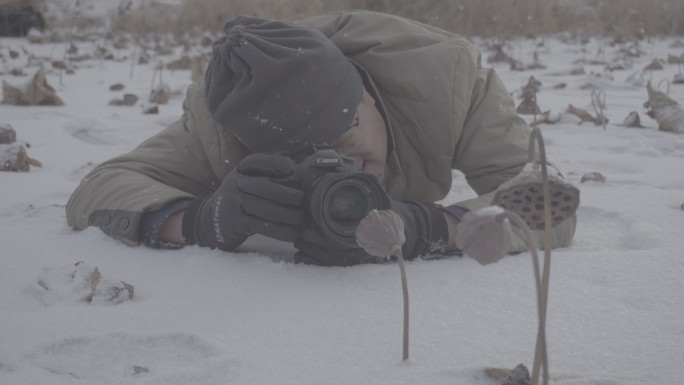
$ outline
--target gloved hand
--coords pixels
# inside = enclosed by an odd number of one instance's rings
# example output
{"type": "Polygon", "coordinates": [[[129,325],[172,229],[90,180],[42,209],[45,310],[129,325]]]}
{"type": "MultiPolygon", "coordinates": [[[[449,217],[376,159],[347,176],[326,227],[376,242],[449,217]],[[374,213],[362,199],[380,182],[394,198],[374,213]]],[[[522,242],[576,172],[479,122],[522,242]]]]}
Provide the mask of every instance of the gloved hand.
{"type": "Polygon", "coordinates": [[[445,253],[447,248],[449,237],[448,227],[445,217],[446,214],[441,206],[433,203],[414,201],[399,201],[391,200],[391,209],[397,213],[403,219],[406,240],[402,248],[402,254],[405,259],[412,259],[418,256],[434,253],[445,253]]]}
{"type": "MultiPolygon", "coordinates": [[[[431,203],[409,201],[405,202],[390,200],[391,209],[398,213],[403,220],[406,240],[402,248],[402,252],[405,259],[410,259],[430,253],[445,253],[448,242],[448,229],[441,206],[431,203]]],[[[356,242],[355,238],[340,239],[335,237],[327,237],[319,228],[307,228],[301,232],[294,245],[298,250],[294,262],[327,266],[347,266],[365,263],[379,263],[387,260],[387,256],[369,256],[356,242]]]]}
{"type": "Polygon", "coordinates": [[[350,238],[343,240],[339,238],[325,236],[321,230],[316,228],[306,228],[300,233],[299,237],[295,240],[294,245],[298,251],[295,255],[295,263],[300,263],[324,266],[350,266],[365,263],[378,263],[386,259],[374,257],[367,254],[361,247],[356,244],[355,238],[350,238]]]}
{"type": "Polygon", "coordinates": [[[289,157],[266,154],[253,154],[246,157],[226,176],[218,189],[212,195],[193,201],[185,210],[182,227],[182,233],[186,244],[193,244],[226,250],[234,249],[242,243],[252,234],[259,234],[291,243],[295,240],[304,217],[303,205],[304,193],[300,190],[287,184],[288,179],[294,176],[294,163],[289,157]]]}

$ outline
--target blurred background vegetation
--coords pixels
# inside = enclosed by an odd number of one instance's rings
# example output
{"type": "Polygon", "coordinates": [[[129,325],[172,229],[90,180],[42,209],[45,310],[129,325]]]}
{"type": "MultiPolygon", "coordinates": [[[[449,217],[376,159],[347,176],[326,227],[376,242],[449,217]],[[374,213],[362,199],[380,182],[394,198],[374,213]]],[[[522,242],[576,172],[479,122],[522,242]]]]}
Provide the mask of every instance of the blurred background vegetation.
{"type": "Polygon", "coordinates": [[[287,20],[292,20],[330,11],[346,9],[364,9],[385,12],[417,20],[468,36],[533,36],[567,32],[581,36],[623,36],[684,35],[684,0],[178,0],[174,3],[168,0],[148,1],[143,7],[133,7],[129,0],[121,3],[111,25],[113,29],[139,33],[158,32],[173,32],[199,30],[220,31],[224,22],[228,19],[243,14],[287,20]]]}

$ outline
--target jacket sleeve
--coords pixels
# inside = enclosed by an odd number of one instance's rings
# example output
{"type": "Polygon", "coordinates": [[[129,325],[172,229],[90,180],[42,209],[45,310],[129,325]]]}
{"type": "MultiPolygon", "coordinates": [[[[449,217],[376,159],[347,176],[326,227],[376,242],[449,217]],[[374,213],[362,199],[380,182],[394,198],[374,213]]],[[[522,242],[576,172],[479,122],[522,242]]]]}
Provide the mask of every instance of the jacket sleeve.
{"type": "MultiPolygon", "coordinates": [[[[106,233],[129,244],[139,244],[138,227],[143,213],[160,209],[178,200],[203,196],[212,192],[218,184],[218,178],[207,156],[205,142],[212,139],[203,138],[200,132],[207,128],[197,126],[209,124],[210,117],[203,109],[201,91],[197,83],[189,88],[187,97],[183,105],[183,115],[178,121],[144,142],[131,152],[107,161],[93,169],[83,180],[69,199],[66,210],[68,224],[78,230],[91,226],[98,226],[106,233]]],[[[215,137],[213,142],[219,141],[215,137]]]]}
{"type": "MultiPolygon", "coordinates": [[[[473,86],[468,109],[463,123],[462,134],[454,153],[453,168],[463,172],[469,184],[478,194],[477,198],[457,203],[453,205],[472,211],[491,205],[495,189],[504,182],[516,176],[522,169],[527,161],[530,130],[528,125],[516,112],[514,102],[503,83],[494,70],[479,68],[473,86]]],[[[563,247],[569,245],[574,235],[576,226],[576,216],[574,216],[552,228],[553,247],[563,247]]],[[[528,250],[520,229],[514,229],[513,244],[513,252],[528,250]]],[[[543,231],[533,232],[539,246],[543,246],[543,231]]]]}

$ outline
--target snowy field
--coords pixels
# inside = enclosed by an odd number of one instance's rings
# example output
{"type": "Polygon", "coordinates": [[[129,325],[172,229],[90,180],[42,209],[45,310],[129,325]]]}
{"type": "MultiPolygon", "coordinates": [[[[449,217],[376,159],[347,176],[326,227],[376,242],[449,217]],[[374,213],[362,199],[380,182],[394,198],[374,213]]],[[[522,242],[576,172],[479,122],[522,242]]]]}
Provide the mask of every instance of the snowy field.
{"type": "MultiPolygon", "coordinates": [[[[31,144],[27,154],[44,165],[27,173],[0,172],[0,384],[198,384],[496,384],[481,373],[484,367],[512,368],[520,362],[531,368],[537,324],[535,291],[529,254],[512,255],[486,268],[466,257],[407,263],[411,304],[411,361],[401,362],[402,302],[398,265],[390,264],[333,269],[290,264],[291,246],[254,238],[246,245],[257,251],[228,253],[191,247],[174,252],[128,247],[102,234],[97,228],[75,233],[66,225],[64,205],[82,178],[98,163],[129,150],[179,117],[184,90],[191,83],[189,70],[163,71],[163,80],[173,93],[156,115],[143,115],[157,59],[131,69],[132,47],[112,50],[115,60],[93,59],[77,62],[72,76],[39,59],[63,60],[68,43],[29,44],[26,39],[0,39],[0,49],[6,59],[0,68],[0,79],[12,84],[25,84],[41,65],[65,106],[23,107],[0,105],[0,122],[14,126],[19,142],[31,144]],[[92,292],[90,280],[95,266],[102,275],[99,286],[133,284],[135,297],[128,301],[125,290],[112,302],[100,291],[89,302],[83,300],[92,292]],[[133,107],[107,105],[127,92],[141,98],[133,107]],[[24,68],[25,77],[10,76],[11,68],[24,68]],[[120,91],[109,91],[116,82],[126,86],[120,91]],[[20,53],[16,58],[8,58],[9,49],[20,53]]],[[[549,158],[581,192],[577,232],[572,246],[553,252],[547,335],[552,383],[571,385],[677,384],[684,375],[684,135],[658,131],[656,122],[645,115],[646,79],[663,91],[679,71],[677,64],[665,64],[662,71],[642,72],[653,59],[684,55],[672,37],[611,46],[608,40],[592,39],[585,44],[548,38],[513,42],[506,51],[528,65],[536,52],[545,69],[512,71],[507,64],[493,64],[519,103],[520,88],[532,74],[542,84],[536,101],[555,118],[571,104],[593,114],[590,86],[605,91],[608,122],[606,129],[564,113],[559,123],[541,125],[549,158]],[[595,60],[613,63],[624,47],[642,50],[629,69],[607,72],[595,60]],[[644,128],[624,128],[621,123],[630,111],[638,111],[644,128]],[[607,181],[579,183],[583,174],[600,171],[607,181]],[[581,66],[585,75],[570,75],[581,66]]],[[[457,175],[447,203],[474,196],[461,176],[457,175]]],[[[109,46],[107,41],[74,42],[81,53],[93,53],[98,44],[109,46]]],[[[684,104],[684,85],[670,84],[670,96],[684,104]]],[[[481,40],[484,61],[492,53],[481,40]]],[[[167,63],[181,54],[179,49],[173,56],[160,58],[167,63]]]]}

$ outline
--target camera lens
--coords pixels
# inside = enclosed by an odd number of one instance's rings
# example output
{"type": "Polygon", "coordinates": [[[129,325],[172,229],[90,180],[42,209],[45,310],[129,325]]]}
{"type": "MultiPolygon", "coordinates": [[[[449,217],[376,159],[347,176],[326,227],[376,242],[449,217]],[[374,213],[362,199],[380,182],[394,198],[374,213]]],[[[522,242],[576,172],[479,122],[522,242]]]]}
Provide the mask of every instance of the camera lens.
{"type": "Polygon", "coordinates": [[[389,198],[373,176],[369,174],[359,173],[349,174],[329,174],[321,178],[320,182],[315,188],[311,198],[311,212],[315,222],[330,236],[336,233],[336,236],[353,238],[355,230],[361,220],[373,209],[383,210],[389,208],[389,198]]]}
{"type": "Polygon", "coordinates": [[[369,198],[365,192],[354,185],[344,185],[331,193],[327,203],[331,219],[340,226],[349,227],[357,225],[367,214],[372,209],[369,205],[369,198]]]}
{"type": "Polygon", "coordinates": [[[384,210],[389,209],[390,205],[389,197],[377,180],[375,176],[349,169],[338,170],[332,173],[326,169],[321,170],[321,166],[309,167],[301,174],[304,176],[303,185],[307,194],[310,218],[319,230],[327,237],[336,239],[341,242],[348,242],[355,245],[355,230],[361,220],[373,209],[384,210]]]}

